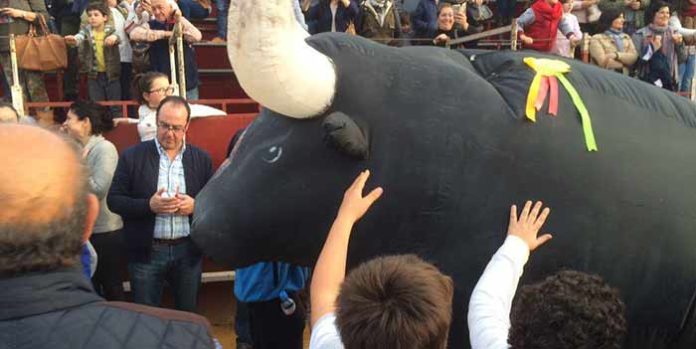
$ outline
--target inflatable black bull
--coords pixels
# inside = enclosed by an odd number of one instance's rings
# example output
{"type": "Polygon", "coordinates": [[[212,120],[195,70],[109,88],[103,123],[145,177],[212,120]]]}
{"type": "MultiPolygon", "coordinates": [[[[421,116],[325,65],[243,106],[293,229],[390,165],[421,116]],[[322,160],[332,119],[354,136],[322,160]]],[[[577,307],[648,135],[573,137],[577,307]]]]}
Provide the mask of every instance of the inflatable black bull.
{"type": "MultiPolygon", "coordinates": [[[[415,253],[433,262],[456,281],[456,290],[450,348],[468,347],[466,316],[469,295],[490,257],[504,240],[510,205],[529,199],[542,200],[553,209],[545,229],[556,237],[532,256],[520,285],[535,282],[552,273],[567,268],[599,274],[622,292],[630,328],[627,348],[695,348],[696,228],[696,107],[687,100],[630,78],[570,60],[572,71],[565,75],[581,96],[591,116],[598,152],[587,151],[579,115],[564,87],[559,87],[558,117],[550,117],[542,107],[534,124],[525,118],[525,103],[534,72],[522,62],[524,57],[540,57],[531,52],[461,52],[425,47],[392,48],[342,34],[324,34],[298,40],[299,49],[331,60],[327,88],[313,70],[322,68],[315,62],[303,65],[285,45],[277,57],[289,56],[290,68],[267,60],[252,45],[257,36],[237,30],[253,25],[255,9],[233,2],[230,17],[231,26],[230,57],[246,91],[268,108],[248,128],[230,157],[230,166],[221,169],[197,198],[192,237],[211,258],[230,267],[242,267],[259,261],[278,260],[311,266],[317,258],[344,191],[362,169],[373,171],[367,187],[384,186],[385,194],[355,227],[350,244],[349,266],[383,254],[415,253]],[[306,69],[307,80],[274,78],[281,69],[306,69]],[[312,100],[312,88],[320,97],[312,100]]],[[[281,12],[265,29],[288,33],[296,29],[280,3],[281,12]]]]}

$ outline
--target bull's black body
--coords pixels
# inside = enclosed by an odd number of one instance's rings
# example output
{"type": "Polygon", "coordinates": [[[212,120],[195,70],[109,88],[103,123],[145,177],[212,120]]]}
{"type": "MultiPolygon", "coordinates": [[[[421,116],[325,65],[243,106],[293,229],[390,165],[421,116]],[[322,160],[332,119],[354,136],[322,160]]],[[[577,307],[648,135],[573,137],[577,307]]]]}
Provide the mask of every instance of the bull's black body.
{"type": "Polygon", "coordinates": [[[553,209],[546,228],[555,238],[532,256],[520,285],[533,282],[564,268],[597,273],[619,289],[626,304],[630,329],[628,348],[696,348],[694,301],[696,278],[696,108],[688,100],[612,72],[569,61],[573,71],[566,75],[581,95],[591,115],[599,152],[586,151],[579,115],[562,87],[557,118],[540,111],[534,124],[524,118],[524,105],[533,73],[521,60],[536,53],[524,52],[461,52],[432,48],[395,49],[344,35],[327,34],[308,38],[310,45],[334,60],[338,75],[336,96],[329,111],[310,120],[294,120],[265,109],[247,131],[227,167],[219,172],[198,197],[192,236],[210,257],[233,268],[267,260],[280,260],[311,266],[315,262],[346,187],[363,168],[373,171],[367,188],[383,185],[385,194],[357,225],[350,241],[350,265],[384,254],[415,253],[435,263],[457,283],[450,348],[468,347],[466,316],[469,295],[492,254],[504,240],[510,205],[529,199],[542,200],[553,209]],[[348,115],[369,134],[370,150],[368,160],[356,160],[325,144],[322,120],[336,110],[348,115]]]}

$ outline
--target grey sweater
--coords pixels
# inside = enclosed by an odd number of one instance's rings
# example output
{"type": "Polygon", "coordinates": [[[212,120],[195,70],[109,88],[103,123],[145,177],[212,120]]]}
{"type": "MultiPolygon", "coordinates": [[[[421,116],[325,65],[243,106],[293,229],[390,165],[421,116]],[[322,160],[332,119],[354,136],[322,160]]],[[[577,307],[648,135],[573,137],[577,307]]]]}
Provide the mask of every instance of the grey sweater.
{"type": "Polygon", "coordinates": [[[106,203],[106,197],[108,193],[118,161],[118,152],[113,144],[100,135],[93,135],[85,146],[84,150],[86,153],[86,163],[90,171],[89,182],[90,191],[97,196],[100,206],[99,213],[93,231],[94,234],[110,232],[121,229],[124,225],[120,216],[110,211],[106,203]]]}

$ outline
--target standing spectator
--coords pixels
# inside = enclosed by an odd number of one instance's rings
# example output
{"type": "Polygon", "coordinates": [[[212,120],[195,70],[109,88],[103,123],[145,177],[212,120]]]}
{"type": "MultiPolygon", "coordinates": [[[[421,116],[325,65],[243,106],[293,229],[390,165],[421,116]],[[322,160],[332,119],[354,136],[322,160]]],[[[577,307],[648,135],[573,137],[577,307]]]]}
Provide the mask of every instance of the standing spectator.
{"type": "Polygon", "coordinates": [[[543,52],[549,52],[555,44],[558,30],[569,39],[571,45],[576,45],[580,39],[576,37],[568,20],[562,16],[563,11],[562,6],[557,0],[537,0],[517,19],[518,29],[518,36],[523,43],[523,47],[543,52]]]}
{"type": "Polygon", "coordinates": [[[503,26],[511,24],[514,17],[515,16],[517,0],[496,0],[496,6],[497,18],[498,26],[503,26]]]}
{"type": "Polygon", "coordinates": [[[580,0],[575,2],[574,1],[572,12],[577,18],[581,27],[583,32],[588,32],[592,34],[596,32],[594,25],[598,20],[601,14],[598,4],[599,4],[600,0],[580,0]]]}
{"type": "MultiPolygon", "coordinates": [[[[38,27],[40,18],[48,19],[48,14],[43,0],[9,0],[0,10],[0,65],[2,65],[5,76],[10,85],[14,84],[11,65],[9,39],[9,34],[22,35],[26,35],[32,22],[38,27]]],[[[31,71],[19,69],[19,83],[22,87],[24,96],[26,102],[47,102],[49,101],[43,78],[43,72],[31,71]]],[[[37,111],[37,118],[40,124],[45,126],[49,126],[54,124],[52,111],[47,108],[37,111]]]]}
{"type": "MultiPolygon", "coordinates": [[[[263,262],[235,270],[235,278],[234,291],[238,306],[235,324],[238,338],[237,347],[241,348],[253,344],[254,349],[283,348],[303,349],[303,335],[306,317],[306,311],[304,303],[298,294],[305,288],[309,273],[308,268],[291,265],[287,263],[275,262],[263,262]],[[248,329],[249,335],[245,333],[248,329]]],[[[236,132],[228,145],[227,154],[231,156],[232,150],[245,130],[241,129],[236,132]]]]}
{"type": "MultiPolygon", "coordinates": [[[[680,0],[678,6],[677,10],[670,19],[670,26],[674,27],[680,33],[685,36],[691,36],[696,33],[696,0],[680,0]]],[[[696,65],[696,45],[688,42],[684,49],[685,59],[679,63],[679,90],[682,92],[691,92],[692,82],[696,65]]]]}
{"type": "Polygon", "coordinates": [[[437,6],[438,0],[420,0],[415,11],[412,13],[410,22],[414,40],[413,45],[428,45],[430,40],[434,37],[438,27],[438,8],[437,6]]]}
{"type": "MultiPolygon", "coordinates": [[[[119,38],[116,34],[114,27],[105,25],[111,12],[104,4],[92,4],[87,7],[87,12],[89,24],[82,28],[76,36],[65,36],[66,42],[71,45],[80,47],[80,71],[88,75],[88,90],[90,99],[94,101],[116,101],[121,100],[121,93],[120,78],[121,68],[119,46],[119,38]]],[[[118,106],[111,109],[115,114],[119,112],[118,106]]]]}
{"type": "Polygon", "coordinates": [[[358,34],[364,37],[369,38],[381,43],[393,46],[399,45],[398,39],[401,37],[401,28],[400,17],[394,2],[390,0],[367,0],[362,3],[360,10],[360,17],[358,21],[358,34]]]}
{"type": "Polygon", "coordinates": [[[213,348],[215,344],[208,321],[199,315],[120,302],[106,302],[95,293],[80,267],[79,255],[83,245],[88,239],[99,211],[99,203],[93,194],[89,193],[87,175],[73,142],[67,142],[55,134],[37,127],[22,125],[1,125],[0,130],[0,157],[8,170],[0,171],[0,195],[3,199],[3,209],[0,216],[0,281],[0,342],[2,347],[42,349],[65,348],[213,348]]]}
{"type": "Polygon", "coordinates": [[[624,0],[625,6],[624,13],[625,17],[625,21],[624,32],[629,35],[633,35],[636,30],[645,26],[644,15],[645,10],[650,4],[650,0],[624,0]]]}
{"type": "Polygon", "coordinates": [[[82,146],[82,156],[89,171],[88,183],[90,192],[96,196],[99,201],[99,211],[90,240],[99,257],[99,262],[93,276],[92,281],[95,291],[103,297],[111,301],[124,301],[123,279],[120,267],[124,262],[123,257],[122,235],[121,231],[123,224],[121,217],[110,211],[106,203],[106,197],[111,184],[118,160],[118,153],[115,146],[101,135],[113,128],[113,121],[108,109],[91,101],[78,101],[70,106],[66,119],[63,125],[63,130],[76,139],[82,146]]]}
{"type": "Polygon", "coordinates": [[[169,96],[160,103],[157,113],[157,135],[155,140],[140,143],[126,150],[119,160],[107,201],[109,208],[123,218],[125,243],[129,260],[128,266],[135,303],[159,306],[165,280],[172,286],[176,308],[180,310],[195,311],[201,276],[202,255],[190,238],[190,226],[195,204],[195,197],[212,175],[212,165],[209,154],[184,142],[190,119],[190,110],[187,102],[179,96],[169,96]]]}
{"type": "Polygon", "coordinates": [[[185,18],[181,16],[181,12],[173,7],[173,2],[168,0],[151,0],[151,4],[142,1],[136,10],[136,18],[141,19],[139,24],[134,26],[129,33],[131,40],[151,42],[151,46],[149,50],[151,69],[170,76],[170,69],[177,67],[170,67],[169,50],[169,39],[174,35],[173,31],[176,23],[181,21],[183,27],[185,75],[187,100],[195,100],[199,98],[198,86],[199,82],[198,69],[192,44],[201,40],[202,36],[201,32],[185,18]],[[144,12],[148,14],[143,16],[144,12]]]}
{"type": "MultiPolygon", "coordinates": [[[[568,38],[559,30],[557,30],[556,42],[550,53],[568,58],[573,58],[574,56],[576,46],[572,44],[568,38]]],[[[578,40],[578,41],[582,39],[582,33],[576,16],[571,13],[571,11],[573,4],[573,0],[560,0],[563,8],[563,18],[569,25],[574,35],[578,40]]]]}
{"type": "Polygon", "coordinates": [[[111,16],[116,35],[119,37],[119,50],[121,66],[120,78],[121,94],[121,100],[130,100],[130,91],[132,72],[132,49],[129,36],[125,32],[126,19],[128,18],[130,9],[128,1],[124,1],[118,4],[117,0],[105,0],[106,5],[110,8],[111,16]]]}
{"type": "MultiPolygon", "coordinates": [[[[217,43],[225,43],[227,34],[227,22],[229,2],[231,0],[215,0],[215,5],[217,9],[217,17],[216,21],[217,25],[217,35],[210,42],[217,43]]],[[[296,2],[299,0],[293,0],[296,2]]]]}
{"type": "Polygon", "coordinates": [[[466,9],[462,8],[457,10],[456,13],[452,4],[448,3],[442,3],[439,7],[437,21],[437,30],[432,41],[433,44],[439,46],[445,46],[449,41],[466,35],[470,26],[466,14],[466,9]]]}
{"type": "Polygon", "coordinates": [[[671,91],[676,91],[678,87],[677,81],[678,75],[678,52],[686,38],[691,45],[694,41],[694,36],[683,36],[674,28],[669,26],[670,8],[668,4],[661,1],[652,3],[645,13],[645,21],[651,23],[636,31],[632,38],[639,56],[636,76],[642,80],[671,91]]]}
{"type": "Polygon", "coordinates": [[[311,34],[315,34],[325,32],[345,32],[352,23],[354,27],[359,15],[359,7],[356,0],[320,0],[319,3],[310,8],[306,16],[305,16],[308,27],[311,34]]]}
{"type": "Polygon", "coordinates": [[[471,349],[543,348],[621,348],[626,332],[626,322],[624,316],[624,305],[617,290],[609,286],[599,276],[573,271],[562,271],[538,283],[522,288],[513,307],[512,301],[530,253],[551,239],[549,234],[537,236],[550,211],[547,207],[541,211],[542,203],[538,202],[533,206],[528,200],[519,216],[515,204],[511,208],[507,237],[502,245],[492,257],[472,292],[469,303],[468,321],[471,349]]]}
{"type": "Polygon", "coordinates": [[[625,75],[629,75],[633,65],[636,61],[638,56],[636,49],[630,36],[622,31],[624,24],[624,14],[616,10],[604,10],[599,21],[601,33],[594,35],[590,43],[590,55],[593,63],[603,68],[613,70],[625,75]]]}
{"type": "MultiPolygon", "coordinates": [[[[55,19],[56,26],[61,36],[74,35],[78,33],[81,26],[81,15],[88,4],[88,0],[75,0],[71,1],[63,0],[50,0],[49,12],[55,19]]],[[[79,73],[78,50],[76,47],[68,47],[67,51],[68,65],[63,73],[63,86],[64,94],[63,99],[67,101],[75,101],[79,95],[79,73]]]]}

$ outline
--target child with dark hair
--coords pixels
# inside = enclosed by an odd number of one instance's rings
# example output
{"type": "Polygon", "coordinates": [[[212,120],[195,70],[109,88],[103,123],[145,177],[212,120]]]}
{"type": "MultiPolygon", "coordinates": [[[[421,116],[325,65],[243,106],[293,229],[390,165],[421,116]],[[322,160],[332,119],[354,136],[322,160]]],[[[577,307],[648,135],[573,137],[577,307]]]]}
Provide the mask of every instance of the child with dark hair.
{"type": "Polygon", "coordinates": [[[353,225],[366,213],[369,208],[382,194],[382,188],[376,188],[363,198],[363,190],[370,171],[363,171],[345,193],[344,198],[316,265],[311,286],[311,317],[312,331],[309,348],[424,348],[441,349],[446,347],[451,320],[453,288],[452,280],[443,274],[434,266],[413,255],[380,257],[358,266],[345,278],[347,250],[353,225]]]}
{"type": "MultiPolygon", "coordinates": [[[[106,25],[111,11],[105,4],[93,3],[88,6],[86,10],[89,24],[85,26],[75,35],[65,36],[65,40],[70,46],[79,46],[80,62],[80,72],[88,74],[88,91],[90,99],[94,101],[117,101],[121,99],[121,88],[120,84],[121,62],[119,48],[119,39],[113,26],[106,25]]],[[[113,107],[111,111],[115,114],[119,112],[119,107],[113,107]]]]}
{"type": "Polygon", "coordinates": [[[469,304],[468,323],[472,349],[535,348],[539,349],[574,348],[621,348],[626,332],[626,323],[624,317],[624,306],[617,291],[606,284],[600,277],[575,271],[562,271],[537,284],[523,287],[513,307],[512,301],[525,265],[531,252],[551,239],[549,234],[537,235],[550,212],[549,208],[542,209],[542,203],[538,202],[532,206],[532,201],[527,201],[519,216],[515,205],[511,206],[507,238],[491,259],[472,293],[469,304]]]}

